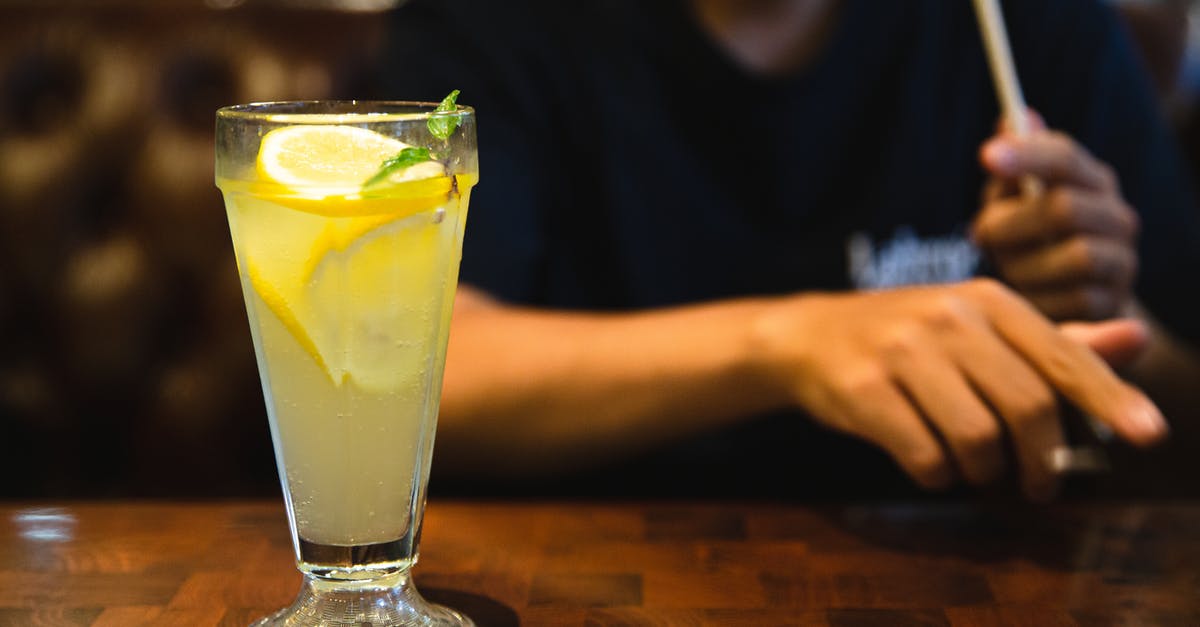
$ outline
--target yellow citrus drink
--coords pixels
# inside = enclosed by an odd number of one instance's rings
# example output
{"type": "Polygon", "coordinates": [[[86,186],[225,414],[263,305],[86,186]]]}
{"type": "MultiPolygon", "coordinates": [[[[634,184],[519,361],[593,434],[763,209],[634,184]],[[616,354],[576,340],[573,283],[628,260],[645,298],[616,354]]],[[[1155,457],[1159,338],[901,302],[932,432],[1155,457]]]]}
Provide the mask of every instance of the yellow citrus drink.
{"type": "Polygon", "coordinates": [[[415,559],[469,194],[477,179],[473,127],[458,140],[413,134],[410,116],[282,115],[238,115],[235,110],[224,128],[218,114],[217,184],[223,193],[268,411],[275,451],[301,569],[310,576],[340,582],[404,574],[415,559]]]}
{"type": "Polygon", "coordinates": [[[397,540],[408,525],[415,493],[414,478],[422,475],[420,446],[431,444],[441,373],[471,177],[457,176],[400,184],[358,207],[352,200],[323,213],[321,203],[273,195],[270,187],[225,182],[227,209],[280,460],[295,514],[297,531],[304,541],[328,545],[364,545],[397,540]]]}

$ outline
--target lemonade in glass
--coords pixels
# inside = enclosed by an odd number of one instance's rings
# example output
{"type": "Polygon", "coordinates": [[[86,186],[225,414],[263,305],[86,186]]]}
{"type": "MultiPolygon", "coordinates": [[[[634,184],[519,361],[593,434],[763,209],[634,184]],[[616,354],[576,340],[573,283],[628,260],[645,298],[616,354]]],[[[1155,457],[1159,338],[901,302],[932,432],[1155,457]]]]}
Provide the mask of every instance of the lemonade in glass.
{"type": "Polygon", "coordinates": [[[296,602],[260,624],[471,625],[457,612],[422,601],[408,576],[416,558],[434,436],[451,311],[470,191],[478,176],[473,110],[454,104],[454,94],[441,104],[341,101],[270,103],[223,108],[217,114],[216,178],[225,201],[299,567],[306,579],[296,602]]]}

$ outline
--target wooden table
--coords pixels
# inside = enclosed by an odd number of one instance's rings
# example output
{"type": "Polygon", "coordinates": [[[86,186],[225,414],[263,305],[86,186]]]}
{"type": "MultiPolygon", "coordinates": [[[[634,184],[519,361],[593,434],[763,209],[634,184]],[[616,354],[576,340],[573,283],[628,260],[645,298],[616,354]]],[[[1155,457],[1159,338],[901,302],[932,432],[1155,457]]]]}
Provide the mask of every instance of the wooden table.
{"type": "MultiPolygon", "coordinates": [[[[1138,504],[1029,506],[919,504],[821,507],[753,504],[556,504],[433,502],[428,509],[417,583],[427,596],[468,612],[482,625],[964,625],[1200,625],[1200,504],[1138,504]]],[[[299,585],[281,502],[81,503],[0,506],[0,625],[242,625],[291,601],[299,585]]]]}

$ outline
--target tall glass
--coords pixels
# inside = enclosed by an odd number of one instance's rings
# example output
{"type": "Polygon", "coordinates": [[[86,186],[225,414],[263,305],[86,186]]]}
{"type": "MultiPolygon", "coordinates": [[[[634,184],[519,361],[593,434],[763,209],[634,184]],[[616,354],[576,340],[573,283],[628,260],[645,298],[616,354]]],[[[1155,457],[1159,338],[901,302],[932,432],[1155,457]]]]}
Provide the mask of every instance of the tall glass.
{"type": "Polygon", "coordinates": [[[298,566],[304,575],[302,590],[293,605],[257,622],[261,625],[471,625],[471,621],[453,610],[425,602],[414,588],[409,573],[416,560],[438,409],[452,301],[456,286],[469,193],[478,173],[473,110],[468,107],[396,102],[316,101],[242,105],[218,110],[216,128],[216,182],[223,193],[246,304],[298,566]]]}

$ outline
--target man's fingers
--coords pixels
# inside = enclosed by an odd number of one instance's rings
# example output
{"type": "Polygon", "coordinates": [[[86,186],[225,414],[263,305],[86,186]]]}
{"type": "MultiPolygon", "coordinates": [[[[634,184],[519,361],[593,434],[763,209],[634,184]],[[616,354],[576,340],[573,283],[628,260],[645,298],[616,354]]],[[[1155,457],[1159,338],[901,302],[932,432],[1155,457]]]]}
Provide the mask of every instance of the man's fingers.
{"type": "Polygon", "coordinates": [[[1034,202],[1019,196],[1003,196],[989,201],[975,219],[971,227],[971,237],[979,245],[990,250],[1026,246],[1039,242],[1044,242],[1051,236],[1049,219],[1040,208],[1040,203],[1034,202]]]}
{"type": "Polygon", "coordinates": [[[976,219],[972,229],[976,241],[991,248],[1008,248],[1038,245],[1061,236],[1080,234],[1089,234],[1128,243],[1135,239],[1139,226],[1138,215],[1127,205],[1112,194],[1090,190],[1061,186],[1051,190],[1040,200],[1031,200],[1016,196],[996,198],[988,203],[976,219]]]}
{"type": "Polygon", "coordinates": [[[1049,500],[1057,490],[1057,474],[1046,463],[1047,455],[1064,441],[1055,393],[1038,373],[1008,346],[982,317],[948,340],[956,363],[970,382],[1003,420],[1012,443],[1024,491],[1033,500],[1049,500]]]}
{"type": "Polygon", "coordinates": [[[1049,403],[1036,402],[1024,400],[1011,417],[1006,418],[1020,471],[1022,489],[1030,499],[1037,501],[1047,501],[1053,498],[1058,490],[1058,479],[1056,471],[1048,464],[1049,454],[1063,446],[1065,438],[1056,403],[1052,394],[1049,403]]]}
{"type": "Polygon", "coordinates": [[[1074,341],[1061,333],[1025,301],[997,282],[982,280],[969,283],[966,288],[982,303],[992,325],[999,332],[1000,336],[1057,390],[1086,413],[1091,414],[1130,442],[1140,445],[1152,444],[1166,435],[1166,423],[1156,406],[1140,391],[1120,380],[1089,347],[1074,341]]]}
{"type": "Polygon", "coordinates": [[[1067,135],[1052,131],[1044,131],[1021,137],[1005,135],[991,139],[982,146],[980,156],[984,166],[995,175],[1004,178],[1015,178],[1030,175],[1049,183],[1068,183],[1100,191],[1112,191],[1117,189],[1117,181],[1114,172],[1105,164],[1099,161],[1067,135]]]}
{"type": "Polygon", "coordinates": [[[1074,286],[1023,291],[1022,295],[1040,312],[1049,319],[1057,321],[1086,321],[1107,319],[1119,314],[1128,294],[1123,290],[1115,289],[1112,285],[1080,284],[1074,286]]]}
{"type": "Polygon", "coordinates": [[[1066,323],[1059,326],[1063,334],[1075,341],[1087,345],[1111,366],[1120,367],[1130,364],[1144,351],[1149,341],[1149,333],[1144,323],[1135,319],[1117,319],[1096,323],[1066,323]]]}
{"type": "Polygon", "coordinates": [[[1021,190],[1017,181],[1013,180],[994,177],[990,177],[985,184],[982,193],[982,200],[985,205],[989,204],[996,200],[1007,198],[1019,195],[1021,190]]]}
{"type": "Polygon", "coordinates": [[[1085,283],[1121,287],[1131,285],[1136,275],[1138,259],[1135,251],[1123,243],[1091,237],[1077,236],[1041,248],[1012,253],[1002,253],[998,255],[999,264],[1005,279],[1023,290],[1032,290],[1057,286],[1072,286],[1085,283]]]}
{"type": "Polygon", "coordinates": [[[925,489],[935,490],[947,488],[954,480],[954,472],[941,445],[901,390],[885,378],[855,387],[849,410],[861,430],[855,433],[886,450],[903,470],[925,489]]]}
{"type": "Polygon", "coordinates": [[[1043,212],[1047,217],[1050,229],[1059,234],[1092,234],[1126,242],[1134,241],[1140,227],[1140,221],[1135,211],[1121,199],[1119,195],[1108,192],[1061,186],[1050,191],[1043,200],[1043,212]]]}
{"type": "Polygon", "coordinates": [[[886,356],[901,385],[918,406],[921,413],[937,430],[951,451],[963,476],[968,482],[978,485],[987,483],[1002,475],[1004,468],[1003,431],[996,418],[970,386],[962,373],[946,354],[936,347],[935,338],[911,338],[893,343],[886,356]]]}

